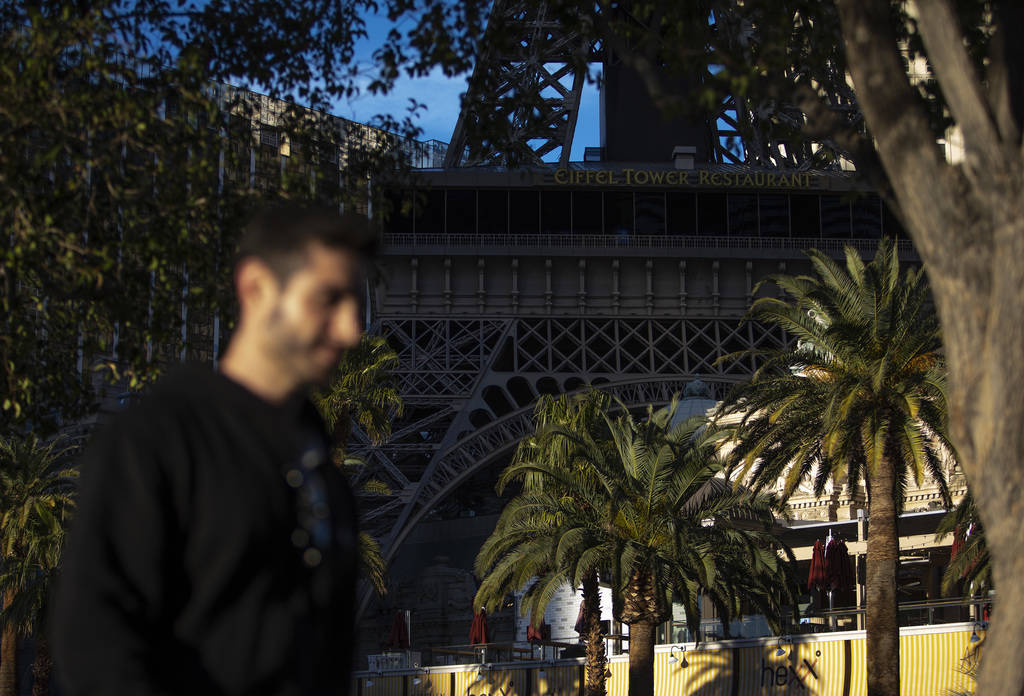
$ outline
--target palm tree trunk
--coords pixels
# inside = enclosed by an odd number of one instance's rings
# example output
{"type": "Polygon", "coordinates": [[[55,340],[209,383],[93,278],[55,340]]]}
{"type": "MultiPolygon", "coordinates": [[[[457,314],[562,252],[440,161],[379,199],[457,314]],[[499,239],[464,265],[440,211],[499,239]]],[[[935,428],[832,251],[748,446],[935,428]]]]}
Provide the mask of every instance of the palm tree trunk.
{"type": "Polygon", "coordinates": [[[644,621],[630,625],[629,636],[629,669],[628,696],[654,696],[654,656],[655,636],[657,624],[644,621]]]}
{"type": "Polygon", "coordinates": [[[33,665],[33,679],[32,696],[48,696],[50,690],[49,686],[52,667],[52,661],[47,639],[39,635],[36,640],[36,650],[33,665]]]}
{"type": "Polygon", "coordinates": [[[899,545],[895,495],[894,491],[895,475],[891,462],[886,457],[872,474],[868,483],[869,505],[869,520],[865,593],[866,597],[866,640],[867,696],[898,696],[900,691],[899,677],[900,673],[898,609],[896,591],[896,578],[899,545]]]}
{"type": "MultiPolygon", "coordinates": [[[[16,696],[17,660],[17,635],[13,626],[4,629],[0,638],[0,696],[16,696]]],[[[8,607],[13,600],[14,594],[9,589],[4,596],[4,607],[8,607]]]]}
{"type": "Polygon", "coordinates": [[[598,577],[596,572],[592,572],[583,577],[583,598],[586,624],[585,633],[586,653],[585,696],[606,696],[606,680],[605,676],[606,664],[605,646],[601,631],[601,620],[600,601],[598,577]]]}

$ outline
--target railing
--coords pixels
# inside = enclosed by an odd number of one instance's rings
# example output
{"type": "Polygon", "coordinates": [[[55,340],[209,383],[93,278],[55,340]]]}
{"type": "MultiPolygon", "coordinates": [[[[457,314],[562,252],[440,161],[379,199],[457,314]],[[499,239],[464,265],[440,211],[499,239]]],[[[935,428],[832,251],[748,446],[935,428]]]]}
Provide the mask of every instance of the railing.
{"type": "MultiPolygon", "coordinates": [[[[969,598],[965,597],[899,603],[898,622],[900,626],[937,625],[984,619],[984,607],[993,601],[992,597],[969,598]]],[[[791,616],[785,617],[782,633],[788,635],[855,630],[863,630],[865,607],[850,607],[810,612],[802,615],[798,624],[793,622],[791,616]]],[[[763,617],[755,616],[734,621],[730,627],[731,638],[747,638],[768,637],[773,634],[763,617]]],[[[661,637],[666,642],[694,642],[694,637],[684,622],[672,622],[661,637]]],[[[702,619],[700,628],[701,640],[717,640],[725,637],[719,619],[702,619]]]]}
{"type": "MultiPolygon", "coordinates": [[[[900,626],[913,626],[942,624],[984,619],[986,606],[992,603],[993,597],[979,597],[975,598],[958,598],[905,602],[898,604],[898,622],[900,626]]],[[[821,611],[816,615],[825,621],[818,624],[824,628],[810,630],[813,632],[817,630],[835,631],[840,630],[858,630],[863,628],[863,617],[866,611],[865,607],[855,607],[821,611]]],[[[810,624],[800,624],[805,627],[810,624]]]]}
{"type": "MultiPolygon", "coordinates": [[[[392,658],[388,660],[373,660],[384,656],[371,656],[370,672],[436,666],[478,665],[527,661],[550,662],[582,656],[583,645],[575,642],[555,641],[536,641],[527,646],[521,643],[495,643],[468,645],[454,645],[426,648],[422,651],[423,661],[418,660],[420,653],[413,653],[417,659],[415,665],[392,658]]],[[[904,602],[899,605],[899,623],[901,627],[979,622],[987,621],[986,606],[992,604],[993,596],[974,598],[958,598],[904,602]]],[[[856,607],[822,611],[805,617],[798,624],[786,623],[780,635],[787,636],[857,630],[863,630],[864,607],[856,607]]],[[[665,645],[695,642],[684,622],[670,622],[661,627],[667,631],[659,636],[659,644],[665,645]]],[[[756,629],[749,635],[740,630],[733,630],[731,639],[762,640],[777,639],[761,617],[746,617],[756,629]]],[[[607,656],[616,656],[628,651],[629,634],[608,634],[604,636],[607,656]]],[[[701,643],[715,642],[725,639],[717,619],[703,619],[701,623],[701,643]]]]}
{"type": "MultiPolygon", "coordinates": [[[[659,250],[668,249],[715,250],[720,249],[753,250],[771,250],[799,252],[813,247],[829,253],[841,254],[847,245],[863,253],[873,253],[878,247],[878,239],[788,238],[654,235],[532,234],[384,233],[383,241],[384,248],[450,248],[455,247],[512,249],[533,248],[578,249],[644,249],[659,250]]],[[[917,255],[912,243],[908,240],[897,240],[897,247],[901,256],[908,257],[917,255]]]]}
{"type": "Polygon", "coordinates": [[[388,651],[381,654],[368,655],[368,669],[372,672],[418,669],[423,665],[421,651],[398,650],[396,651],[388,651]]]}
{"type": "MultiPolygon", "coordinates": [[[[427,648],[423,650],[424,665],[443,666],[517,662],[522,661],[553,661],[568,656],[563,654],[565,650],[572,651],[578,649],[578,643],[545,640],[532,642],[528,645],[500,642],[493,642],[484,644],[454,645],[427,648]]],[[[369,669],[374,672],[374,666],[369,669]]]]}

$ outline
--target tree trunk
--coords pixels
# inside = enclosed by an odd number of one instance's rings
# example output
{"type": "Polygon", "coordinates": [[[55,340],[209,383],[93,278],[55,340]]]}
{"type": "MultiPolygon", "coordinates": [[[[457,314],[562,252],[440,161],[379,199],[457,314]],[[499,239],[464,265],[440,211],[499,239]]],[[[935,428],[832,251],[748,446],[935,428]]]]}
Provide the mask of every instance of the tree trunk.
{"type": "MultiPolygon", "coordinates": [[[[16,686],[17,670],[17,634],[12,626],[3,630],[0,640],[0,696],[17,696],[16,686]]],[[[13,593],[9,589],[4,596],[4,607],[8,607],[13,599],[13,593]]]]}
{"type": "MultiPolygon", "coordinates": [[[[910,84],[892,27],[888,0],[838,0],[849,68],[861,107],[910,232],[928,272],[942,326],[949,371],[949,408],[951,432],[985,527],[999,604],[989,633],[979,675],[978,693],[1024,695],[1024,662],[1017,654],[1024,643],[1024,614],[1015,610],[1024,600],[1024,585],[1018,581],[1024,572],[1024,458],[1024,362],[1020,358],[1024,337],[1024,179],[1019,128],[1007,130],[1001,121],[995,133],[989,120],[994,108],[984,101],[986,90],[1019,88],[1019,81],[994,81],[973,91],[967,83],[978,80],[973,70],[962,70],[964,47],[952,5],[936,0],[918,18],[929,61],[965,137],[967,156],[963,165],[949,166],[945,161],[910,84]]],[[[1021,67],[998,54],[988,72],[1021,67]]],[[[999,27],[1010,38],[1018,28],[1012,21],[999,27]]],[[[1014,3],[1000,3],[999,11],[1015,8],[1014,3]]]]}
{"type": "Polygon", "coordinates": [[[977,694],[1024,694],[1024,661],[1019,658],[1020,647],[1024,644],[1024,615],[1014,609],[1024,604],[1024,526],[1019,522],[1024,516],[1024,361],[1020,360],[1024,334],[1024,220],[1015,223],[1015,245],[1004,244],[992,262],[992,290],[982,293],[977,283],[968,288],[945,277],[932,281],[944,328],[950,367],[950,425],[958,451],[981,517],[992,559],[993,583],[997,593],[997,604],[980,665],[977,694]],[[980,323],[978,313],[988,314],[980,323]]]}
{"type": "Polygon", "coordinates": [[[628,696],[654,696],[654,649],[657,624],[644,621],[630,625],[629,636],[629,667],[628,696]]]}
{"type": "Polygon", "coordinates": [[[869,519],[865,592],[866,596],[866,636],[867,696],[897,696],[900,692],[900,671],[898,605],[896,593],[896,578],[899,550],[893,467],[888,459],[884,459],[869,480],[869,519]]]}
{"type": "Polygon", "coordinates": [[[585,576],[583,580],[583,597],[586,623],[585,634],[586,653],[585,696],[606,696],[606,660],[604,640],[601,631],[601,617],[599,587],[597,573],[593,572],[585,576]]]}
{"type": "Polygon", "coordinates": [[[52,661],[47,639],[40,635],[36,639],[36,650],[33,665],[33,679],[32,696],[48,696],[49,692],[50,676],[52,669],[52,661]]]}
{"type": "Polygon", "coordinates": [[[629,639],[629,696],[653,696],[654,680],[654,649],[657,626],[669,617],[665,605],[664,594],[656,585],[653,573],[646,570],[637,569],[632,571],[631,579],[624,589],[621,620],[630,626],[629,639]]]}

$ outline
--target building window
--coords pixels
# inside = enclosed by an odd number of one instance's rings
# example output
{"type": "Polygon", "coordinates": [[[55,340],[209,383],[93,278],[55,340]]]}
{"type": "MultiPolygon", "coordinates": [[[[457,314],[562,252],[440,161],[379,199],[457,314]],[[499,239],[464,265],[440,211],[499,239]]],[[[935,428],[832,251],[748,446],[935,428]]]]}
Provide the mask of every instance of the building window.
{"type": "Polygon", "coordinates": [[[260,143],[263,145],[276,148],[279,144],[277,131],[271,127],[264,125],[260,125],[260,143]]]}
{"type": "Polygon", "coordinates": [[[479,216],[478,229],[481,234],[506,235],[509,229],[508,218],[508,191],[483,189],[478,192],[478,206],[479,216]]]}
{"type": "Polygon", "coordinates": [[[569,191],[541,191],[541,232],[547,234],[568,235],[571,231],[571,196],[569,191]]]}
{"type": "Polygon", "coordinates": [[[539,221],[540,215],[539,192],[526,190],[511,190],[509,198],[509,211],[510,233],[515,234],[522,234],[535,235],[539,233],[539,221]]]}
{"type": "Polygon", "coordinates": [[[728,223],[730,236],[749,237],[756,237],[758,233],[758,220],[757,197],[753,194],[728,194],[728,223]]]}
{"type": "Polygon", "coordinates": [[[800,238],[820,238],[820,218],[819,197],[815,195],[796,194],[790,196],[790,215],[792,236],[800,238]]]}
{"type": "Polygon", "coordinates": [[[609,191],[604,193],[604,210],[605,234],[623,236],[631,235],[634,231],[634,221],[633,196],[632,192],[614,191],[609,191]]]}
{"type": "Polygon", "coordinates": [[[698,197],[698,234],[702,236],[727,236],[727,220],[726,195],[718,193],[701,193],[698,197]]]}
{"type": "Polygon", "coordinates": [[[636,217],[636,230],[638,235],[650,235],[663,236],[666,231],[665,193],[637,193],[635,197],[636,217]]]}
{"type": "Polygon", "coordinates": [[[851,238],[851,226],[850,205],[848,200],[845,196],[835,195],[821,195],[821,211],[822,237],[829,238],[851,238]]]}
{"type": "Polygon", "coordinates": [[[896,239],[906,239],[907,235],[899,219],[888,205],[883,204],[882,219],[882,232],[885,236],[896,239]]]}
{"type": "Polygon", "coordinates": [[[385,212],[387,216],[386,228],[390,233],[405,234],[413,233],[413,192],[405,189],[391,189],[385,195],[385,212]]]}
{"type": "Polygon", "coordinates": [[[790,217],[789,210],[789,197],[784,194],[760,194],[758,198],[759,208],[759,231],[761,237],[788,237],[790,217]]]}
{"type": "Polygon", "coordinates": [[[852,208],[853,212],[853,238],[862,238],[877,239],[882,235],[882,221],[881,200],[877,195],[867,194],[857,197],[853,202],[852,208]]]}
{"type": "Polygon", "coordinates": [[[417,235],[428,234],[439,234],[444,233],[445,194],[443,190],[434,189],[427,191],[418,191],[416,198],[415,231],[417,235]]]}
{"type": "Polygon", "coordinates": [[[447,234],[476,234],[477,208],[477,193],[475,189],[447,189],[445,222],[447,234]]]}
{"type": "Polygon", "coordinates": [[[696,194],[684,192],[669,192],[666,196],[666,223],[669,235],[695,235],[697,230],[697,213],[696,194]]]}
{"type": "Polygon", "coordinates": [[[572,196],[572,212],[573,234],[580,235],[591,235],[602,234],[603,226],[603,206],[602,193],[598,191],[573,191],[572,196]]]}

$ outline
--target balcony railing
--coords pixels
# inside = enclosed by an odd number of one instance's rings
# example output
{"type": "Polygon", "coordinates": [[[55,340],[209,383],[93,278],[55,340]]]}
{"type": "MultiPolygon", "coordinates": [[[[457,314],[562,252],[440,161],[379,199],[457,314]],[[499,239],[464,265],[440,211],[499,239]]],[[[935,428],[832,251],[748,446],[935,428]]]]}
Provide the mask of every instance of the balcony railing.
{"type": "MultiPolygon", "coordinates": [[[[798,238],[644,235],[621,235],[517,234],[385,233],[382,240],[385,250],[401,249],[420,250],[441,248],[446,250],[471,249],[506,250],[531,249],[555,249],[576,250],[580,249],[667,250],[753,250],[799,252],[813,247],[832,254],[841,254],[846,246],[850,246],[865,254],[872,254],[878,247],[878,239],[798,238]]],[[[897,240],[898,251],[904,258],[917,257],[917,253],[910,240],[897,240]]]]}

